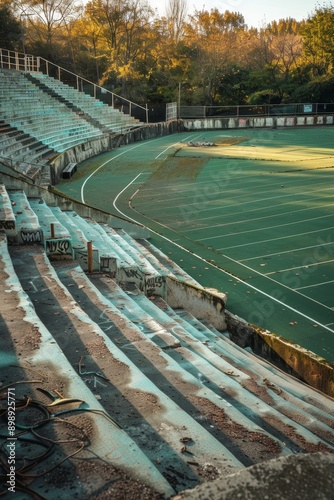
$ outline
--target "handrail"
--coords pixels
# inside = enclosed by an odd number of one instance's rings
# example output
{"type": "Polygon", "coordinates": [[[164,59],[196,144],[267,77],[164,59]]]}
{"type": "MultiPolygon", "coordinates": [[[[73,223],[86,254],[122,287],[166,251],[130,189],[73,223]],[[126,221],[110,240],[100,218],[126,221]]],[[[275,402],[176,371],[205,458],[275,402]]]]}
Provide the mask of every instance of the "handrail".
{"type": "Polygon", "coordinates": [[[145,111],[146,119],[146,123],[148,123],[148,106],[145,107],[119,95],[103,87],[80,76],[73,72],[51,62],[41,57],[0,48],[0,67],[6,69],[11,69],[26,72],[42,72],[50,76],[51,70],[55,68],[55,73],[59,81],[63,81],[61,77],[63,72],[75,79],[76,83],[76,89],[79,91],[83,91],[83,83],[93,86],[93,93],[95,100],[97,97],[97,91],[100,90],[101,94],[111,94],[111,105],[114,109],[116,100],[127,103],[130,116],[134,106],[139,108],[145,111]]]}

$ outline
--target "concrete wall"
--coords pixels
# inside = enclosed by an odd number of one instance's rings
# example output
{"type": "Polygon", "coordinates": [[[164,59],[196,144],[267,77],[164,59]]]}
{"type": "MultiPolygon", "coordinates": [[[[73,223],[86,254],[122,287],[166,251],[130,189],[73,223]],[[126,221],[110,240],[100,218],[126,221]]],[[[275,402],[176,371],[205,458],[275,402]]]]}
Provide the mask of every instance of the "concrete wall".
{"type": "Polygon", "coordinates": [[[304,348],[280,336],[251,324],[250,324],[226,310],[225,314],[228,332],[230,332],[232,341],[243,348],[250,347],[254,353],[258,355],[282,369],[284,371],[304,381],[311,386],[334,398],[334,364],[329,362],[304,348]]]}
{"type": "Polygon", "coordinates": [[[166,277],[162,275],[157,272],[154,274],[148,275],[144,272],[139,267],[125,267],[121,266],[121,267],[117,269],[116,277],[116,281],[120,284],[133,284],[141,291],[146,295],[149,296],[153,295],[160,296],[165,299],[166,297],[166,277]]]}
{"type": "Polygon", "coordinates": [[[243,128],[272,128],[281,127],[304,126],[314,126],[333,125],[334,121],[334,115],[320,115],[322,116],[275,117],[250,117],[228,118],[214,118],[192,119],[182,119],[183,128],[190,131],[207,130],[232,129],[243,128]]]}
{"type": "Polygon", "coordinates": [[[211,289],[201,289],[172,277],[166,277],[167,293],[166,301],[172,308],[183,308],[191,313],[198,319],[205,319],[217,329],[223,332],[226,328],[225,313],[226,295],[215,290],[211,289]]]}

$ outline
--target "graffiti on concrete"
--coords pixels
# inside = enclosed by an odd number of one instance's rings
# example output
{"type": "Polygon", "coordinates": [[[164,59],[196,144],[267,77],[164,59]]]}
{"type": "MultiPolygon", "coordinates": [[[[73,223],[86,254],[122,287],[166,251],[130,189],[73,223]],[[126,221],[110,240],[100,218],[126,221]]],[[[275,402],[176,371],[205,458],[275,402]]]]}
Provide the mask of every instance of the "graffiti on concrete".
{"type": "Polygon", "coordinates": [[[0,223],[0,229],[8,230],[12,230],[15,229],[15,221],[13,220],[1,220],[0,223]]]}
{"type": "Polygon", "coordinates": [[[140,280],[143,281],[145,276],[145,274],[141,272],[138,268],[127,268],[123,267],[122,270],[124,271],[126,278],[132,279],[130,278],[132,278],[136,280],[140,280]]]}
{"type": "Polygon", "coordinates": [[[140,290],[147,295],[155,295],[164,296],[165,292],[165,277],[160,275],[149,275],[138,268],[131,268],[121,267],[118,274],[118,277],[121,282],[129,283],[135,283],[140,290]]]}
{"type": "Polygon", "coordinates": [[[30,244],[42,244],[43,242],[43,232],[40,230],[30,230],[26,229],[20,231],[20,235],[23,243],[30,244]]]}
{"type": "Polygon", "coordinates": [[[157,293],[159,289],[163,287],[165,282],[165,278],[164,277],[159,275],[160,276],[149,277],[145,279],[145,293],[148,295],[156,294],[161,295],[161,293],[157,293]]]}
{"type": "Polygon", "coordinates": [[[49,254],[56,255],[54,254],[61,255],[67,255],[72,254],[72,250],[71,241],[68,239],[49,239],[45,241],[45,245],[46,253],[49,254]]]}

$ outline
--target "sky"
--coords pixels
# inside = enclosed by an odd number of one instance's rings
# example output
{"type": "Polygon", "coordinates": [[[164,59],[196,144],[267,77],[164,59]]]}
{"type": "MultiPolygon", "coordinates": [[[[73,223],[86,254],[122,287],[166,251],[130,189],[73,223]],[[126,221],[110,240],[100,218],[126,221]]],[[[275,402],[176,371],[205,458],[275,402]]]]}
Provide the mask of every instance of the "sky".
{"type": "MultiPolygon", "coordinates": [[[[305,19],[311,14],[319,3],[324,3],[316,0],[278,0],[274,1],[266,0],[187,0],[188,10],[188,14],[192,13],[196,10],[200,10],[204,9],[209,11],[213,8],[217,8],[219,11],[223,12],[227,10],[232,11],[238,11],[244,16],[246,24],[250,27],[252,26],[258,28],[274,20],[278,20],[282,18],[290,17],[294,18],[298,21],[305,19]]],[[[166,6],[170,2],[167,0],[147,0],[152,7],[157,9],[160,15],[165,14],[166,6]]]]}

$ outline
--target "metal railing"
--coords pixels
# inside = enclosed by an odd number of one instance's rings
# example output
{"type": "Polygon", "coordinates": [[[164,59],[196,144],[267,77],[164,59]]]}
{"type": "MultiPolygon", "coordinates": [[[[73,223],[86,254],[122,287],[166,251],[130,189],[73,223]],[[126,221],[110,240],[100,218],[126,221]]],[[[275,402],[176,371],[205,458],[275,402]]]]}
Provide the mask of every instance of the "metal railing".
{"type": "Polygon", "coordinates": [[[110,96],[110,105],[131,116],[135,107],[145,111],[146,123],[148,123],[148,106],[143,106],[133,102],[103,87],[84,78],[41,57],[22,53],[0,48],[0,68],[26,72],[41,72],[53,77],[64,83],[76,88],[76,90],[90,94],[96,99],[102,96],[110,96]]]}
{"type": "Polygon", "coordinates": [[[182,119],[209,118],[231,118],[254,117],[277,116],[296,116],[319,115],[324,115],[334,113],[334,103],[296,103],[292,104],[277,104],[255,105],[218,106],[180,106],[180,116],[182,119]]]}

